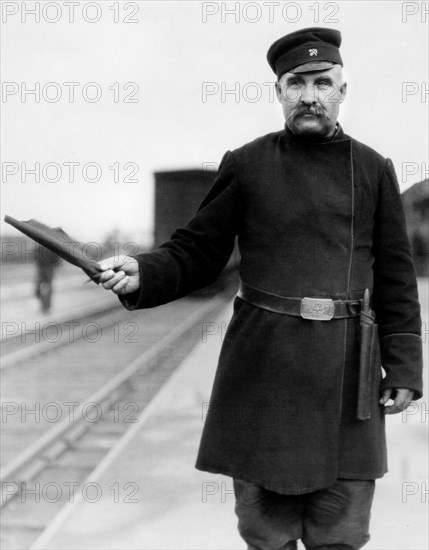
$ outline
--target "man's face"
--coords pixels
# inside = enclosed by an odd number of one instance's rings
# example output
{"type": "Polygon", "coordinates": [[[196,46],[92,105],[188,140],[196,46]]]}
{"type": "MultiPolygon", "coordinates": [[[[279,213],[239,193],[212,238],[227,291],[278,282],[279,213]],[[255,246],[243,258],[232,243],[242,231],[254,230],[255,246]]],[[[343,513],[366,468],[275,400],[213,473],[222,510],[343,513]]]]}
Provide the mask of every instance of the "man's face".
{"type": "Polygon", "coordinates": [[[293,134],[310,137],[330,137],[334,133],[341,103],[345,97],[347,84],[343,82],[342,67],[335,64],[332,68],[326,70],[306,73],[285,73],[276,84],[277,97],[282,106],[287,126],[293,134]]]}

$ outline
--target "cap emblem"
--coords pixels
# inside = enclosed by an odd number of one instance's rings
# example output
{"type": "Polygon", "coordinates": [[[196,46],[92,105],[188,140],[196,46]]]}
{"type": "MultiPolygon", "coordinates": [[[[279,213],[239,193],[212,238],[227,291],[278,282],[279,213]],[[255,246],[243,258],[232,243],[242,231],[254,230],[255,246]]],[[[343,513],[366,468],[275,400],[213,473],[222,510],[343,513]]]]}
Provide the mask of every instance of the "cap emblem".
{"type": "Polygon", "coordinates": [[[309,55],[312,56],[317,56],[318,54],[318,50],[315,48],[311,48],[313,49],[309,49],[309,55]]]}

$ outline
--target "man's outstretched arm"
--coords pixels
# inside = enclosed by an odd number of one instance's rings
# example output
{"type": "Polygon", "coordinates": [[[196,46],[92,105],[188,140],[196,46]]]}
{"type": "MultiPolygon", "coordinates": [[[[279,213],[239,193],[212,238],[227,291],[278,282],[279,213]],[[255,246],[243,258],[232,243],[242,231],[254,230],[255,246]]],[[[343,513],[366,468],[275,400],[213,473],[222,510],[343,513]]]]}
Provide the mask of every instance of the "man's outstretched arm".
{"type": "Polygon", "coordinates": [[[110,259],[99,262],[104,272],[101,276],[103,287],[118,294],[125,307],[132,309],[154,307],[179,298],[214,281],[227,262],[232,252],[241,217],[242,204],[234,164],[233,153],[227,152],[223,158],[213,185],[196,214],[186,227],[177,229],[169,240],[151,253],[146,253],[124,259],[110,259]]]}

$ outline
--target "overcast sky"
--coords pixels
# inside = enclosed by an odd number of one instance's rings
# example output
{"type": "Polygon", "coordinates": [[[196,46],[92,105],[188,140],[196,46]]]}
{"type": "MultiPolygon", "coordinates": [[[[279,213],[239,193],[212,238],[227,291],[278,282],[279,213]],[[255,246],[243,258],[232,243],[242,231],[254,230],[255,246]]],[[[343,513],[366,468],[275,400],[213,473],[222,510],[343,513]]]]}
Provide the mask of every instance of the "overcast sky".
{"type": "MultiPolygon", "coordinates": [[[[35,218],[50,225],[60,225],[74,237],[85,242],[97,240],[116,227],[137,242],[145,243],[151,238],[153,218],[153,172],[157,170],[200,167],[205,163],[218,163],[226,150],[236,148],[260,135],[283,128],[282,108],[274,101],[272,86],[274,76],[266,61],[266,52],[271,43],[284,34],[310,25],[337,28],[343,33],[342,54],[349,91],[339,119],[347,133],[394,160],[402,190],[425,178],[427,143],[427,20],[421,11],[423,2],[374,1],[314,2],[229,2],[169,1],[113,2],[109,0],[75,5],[73,23],[68,2],[39,2],[40,22],[22,9],[21,2],[3,2],[2,45],[2,211],[19,219],[35,218]],[[29,171],[39,162],[40,183],[29,173],[24,183],[21,163],[29,171]],[[39,82],[40,98],[28,93],[39,82]],[[69,181],[74,166],[74,181],[69,181]],[[224,92],[235,88],[236,94],[224,92]]],[[[2,234],[12,234],[14,230],[2,223],[2,234]]],[[[35,8],[36,2],[25,2],[27,10],[35,8]]]]}

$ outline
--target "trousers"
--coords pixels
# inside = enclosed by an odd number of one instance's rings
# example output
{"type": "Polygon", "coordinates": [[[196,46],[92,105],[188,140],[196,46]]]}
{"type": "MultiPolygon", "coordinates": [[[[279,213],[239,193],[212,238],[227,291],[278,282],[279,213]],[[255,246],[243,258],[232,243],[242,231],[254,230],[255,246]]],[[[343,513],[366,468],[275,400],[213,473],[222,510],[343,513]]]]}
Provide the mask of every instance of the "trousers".
{"type": "Polygon", "coordinates": [[[301,539],[307,550],[359,550],[369,539],[369,521],[375,486],[375,480],[350,480],[340,479],[331,487],[306,494],[296,495],[283,495],[242,480],[233,479],[236,502],[235,511],[238,517],[238,531],[248,546],[248,550],[296,550],[296,540],[301,539]]]}

